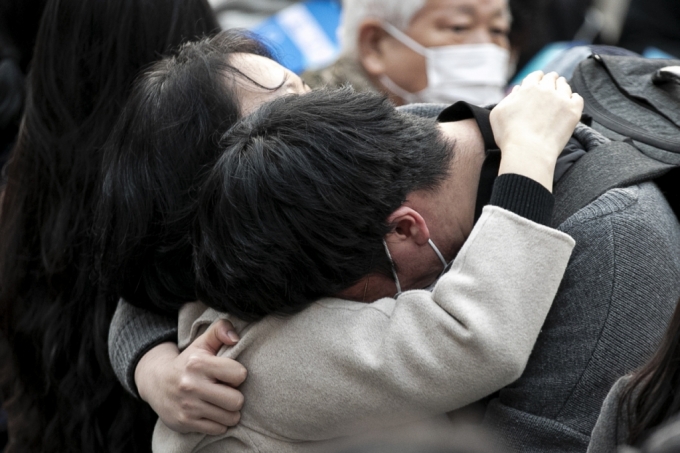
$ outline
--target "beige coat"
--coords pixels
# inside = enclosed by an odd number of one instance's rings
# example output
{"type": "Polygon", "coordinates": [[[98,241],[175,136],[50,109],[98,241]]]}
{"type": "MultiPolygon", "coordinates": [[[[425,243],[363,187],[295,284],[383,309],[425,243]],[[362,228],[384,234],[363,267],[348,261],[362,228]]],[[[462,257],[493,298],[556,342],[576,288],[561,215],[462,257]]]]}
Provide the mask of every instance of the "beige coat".
{"type": "Polygon", "coordinates": [[[321,299],[302,312],[289,318],[269,318],[249,324],[196,303],[184,307],[179,318],[180,347],[185,347],[220,316],[231,320],[242,338],[236,346],[222,349],[220,355],[239,360],[250,372],[240,389],[246,397],[240,424],[223,435],[177,434],[158,421],[153,438],[153,452],[305,452],[322,450],[324,441],[379,425],[402,424],[448,412],[471,403],[511,383],[521,375],[562,278],[574,244],[571,237],[494,206],[488,206],[447,274],[440,279],[432,293],[422,290],[406,291],[397,299],[385,298],[369,304],[331,298],[321,299]]]}

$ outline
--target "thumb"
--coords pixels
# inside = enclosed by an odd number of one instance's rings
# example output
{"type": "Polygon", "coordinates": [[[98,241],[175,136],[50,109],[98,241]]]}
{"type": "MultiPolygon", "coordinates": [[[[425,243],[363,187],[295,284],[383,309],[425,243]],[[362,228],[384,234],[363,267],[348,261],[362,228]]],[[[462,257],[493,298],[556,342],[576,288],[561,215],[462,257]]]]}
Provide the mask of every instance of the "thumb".
{"type": "Polygon", "coordinates": [[[239,340],[238,334],[235,331],[232,323],[223,319],[220,319],[214,323],[200,336],[193,342],[192,346],[208,351],[213,355],[217,354],[220,348],[224,345],[230,346],[236,344],[239,340]]]}

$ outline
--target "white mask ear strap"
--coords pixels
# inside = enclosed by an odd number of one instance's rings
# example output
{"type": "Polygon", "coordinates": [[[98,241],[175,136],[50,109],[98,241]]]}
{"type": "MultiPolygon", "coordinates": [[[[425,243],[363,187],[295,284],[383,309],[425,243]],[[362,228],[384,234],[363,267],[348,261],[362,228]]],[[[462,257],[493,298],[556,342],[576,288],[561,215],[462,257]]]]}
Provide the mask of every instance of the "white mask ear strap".
{"type": "Polygon", "coordinates": [[[395,298],[402,292],[398,276],[397,275],[394,262],[392,258],[389,250],[385,240],[383,238],[383,242],[385,249],[386,253],[391,263],[391,266],[394,279],[397,291],[395,298]]]}
{"type": "Polygon", "coordinates": [[[431,239],[428,239],[428,242],[440,260],[445,269],[448,265],[448,264],[443,256],[439,250],[435,245],[431,239]]]}
{"type": "Polygon", "coordinates": [[[427,56],[428,49],[407,35],[396,27],[391,24],[387,22],[382,21],[381,24],[384,30],[393,37],[408,47],[415,52],[423,56],[427,56]]]}
{"type": "Polygon", "coordinates": [[[412,93],[402,88],[393,81],[386,75],[382,74],[379,78],[380,82],[384,85],[387,90],[396,95],[400,97],[407,103],[414,103],[418,102],[417,97],[412,93]]]}

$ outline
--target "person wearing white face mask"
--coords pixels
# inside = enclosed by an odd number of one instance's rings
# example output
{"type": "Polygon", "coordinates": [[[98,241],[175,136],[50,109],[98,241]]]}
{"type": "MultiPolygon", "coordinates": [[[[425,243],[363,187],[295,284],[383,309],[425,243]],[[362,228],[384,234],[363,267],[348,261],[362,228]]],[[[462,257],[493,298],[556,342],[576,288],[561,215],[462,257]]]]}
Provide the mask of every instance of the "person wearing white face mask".
{"type": "Polygon", "coordinates": [[[499,102],[505,95],[504,89],[508,80],[509,58],[510,54],[508,50],[493,43],[452,45],[426,48],[389,23],[385,23],[383,27],[390,35],[415,52],[425,57],[426,61],[427,86],[418,92],[412,93],[402,88],[386,74],[379,75],[379,82],[392,93],[400,97],[407,103],[454,103],[461,100],[480,105],[487,105],[499,102]]]}
{"type": "Polygon", "coordinates": [[[341,58],[329,67],[303,74],[303,79],[311,86],[340,86],[349,82],[357,91],[380,91],[386,93],[398,105],[421,102],[438,103],[450,103],[461,100],[480,105],[496,103],[503,98],[505,86],[514,60],[508,37],[511,19],[507,0],[345,0],[344,5],[341,32],[343,51],[341,58]]]}

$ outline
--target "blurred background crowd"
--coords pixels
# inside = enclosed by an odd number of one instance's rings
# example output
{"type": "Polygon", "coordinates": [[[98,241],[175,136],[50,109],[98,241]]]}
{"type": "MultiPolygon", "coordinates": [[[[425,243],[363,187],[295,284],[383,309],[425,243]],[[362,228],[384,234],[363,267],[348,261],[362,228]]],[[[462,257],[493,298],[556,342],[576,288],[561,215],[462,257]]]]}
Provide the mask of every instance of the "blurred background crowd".
{"type": "MultiPolygon", "coordinates": [[[[510,0],[511,26],[507,31],[513,54],[513,74],[525,75],[532,70],[541,68],[560,51],[579,44],[603,44],[621,47],[649,57],[680,56],[680,4],[672,0],[510,0]]],[[[289,0],[210,0],[222,29],[247,28],[261,36],[282,64],[297,73],[319,69],[334,62],[349,44],[342,42],[341,20],[343,4],[338,0],[310,0],[301,2],[289,0]]],[[[28,69],[41,15],[46,0],[4,0],[0,8],[0,98],[0,143],[2,160],[6,159],[9,147],[16,135],[22,104],[23,78],[28,69]]]]}

